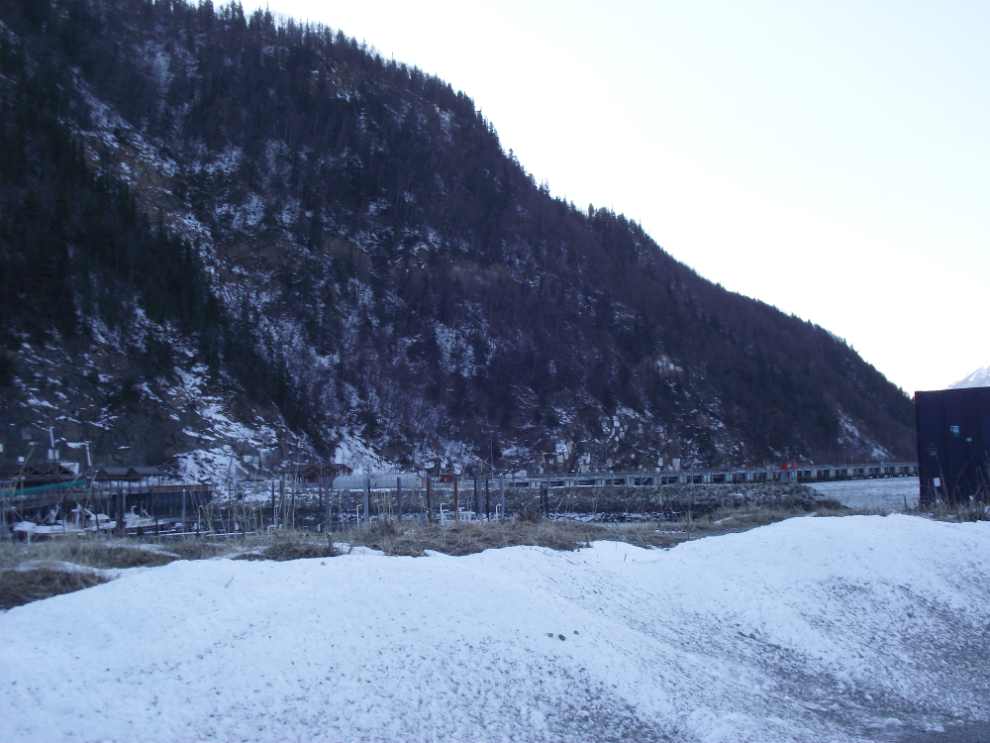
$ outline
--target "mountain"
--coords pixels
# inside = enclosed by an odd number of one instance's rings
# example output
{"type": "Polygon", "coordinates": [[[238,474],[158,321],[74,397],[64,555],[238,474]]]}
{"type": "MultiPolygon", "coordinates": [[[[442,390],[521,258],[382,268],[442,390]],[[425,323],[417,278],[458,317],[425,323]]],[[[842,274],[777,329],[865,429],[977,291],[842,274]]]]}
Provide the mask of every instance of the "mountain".
{"type": "Polygon", "coordinates": [[[976,370],[962,379],[950,385],[949,389],[984,387],[990,386],[990,364],[976,370]]]}
{"type": "Polygon", "coordinates": [[[383,57],[338,31],[205,2],[195,7],[180,0],[23,0],[0,5],[0,336],[0,405],[8,454],[40,451],[42,434],[89,444],[94,459],[125,463],[165,463],[187,477],[212,475],[251,463],[320,455],[361,467],[551,469],[717,466],[795,459],[914,458],[913,405],[906,395],[829,331],[708,282],[665,252],[633,221],[607,209],[570,204],[537,185],[470,98],[433,76],[383,57]]]}

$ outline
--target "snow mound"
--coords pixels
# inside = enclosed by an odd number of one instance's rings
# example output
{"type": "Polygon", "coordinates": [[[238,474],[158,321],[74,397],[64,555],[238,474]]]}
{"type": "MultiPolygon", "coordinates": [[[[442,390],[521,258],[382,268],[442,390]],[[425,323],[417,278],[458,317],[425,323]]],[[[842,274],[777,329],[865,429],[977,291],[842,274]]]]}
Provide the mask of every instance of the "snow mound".
{"type": "Polygon", "coordinates": [[[130,572],[111,583],[11,610],[0,616],[0,712],[6,741],[255,740],[354,741],[844,740],[869,739],[989,719],[990,524],[948,524],[897,516],[796,519],[749,532],[691,542],[663,553],[605,541],[573,554],[523,546],[464,557],[391,558],[370,554],[282,563],[212,560],[130,572]]]}

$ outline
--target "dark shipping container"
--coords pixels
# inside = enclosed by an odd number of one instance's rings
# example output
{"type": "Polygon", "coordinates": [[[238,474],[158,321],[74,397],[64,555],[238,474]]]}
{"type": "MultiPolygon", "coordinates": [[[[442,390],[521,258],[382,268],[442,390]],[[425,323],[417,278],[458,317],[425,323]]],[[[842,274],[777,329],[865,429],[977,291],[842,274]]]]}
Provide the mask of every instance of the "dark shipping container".
{"type": "Polygon", "coordinates": [[[920,488],[920,500],[922,504],[931,504],[937,499],[955,503],[968,500],[971,496],[981,500],[990,499],[990,387],[982,387],[920,392],[915,392],[920,488]]]}

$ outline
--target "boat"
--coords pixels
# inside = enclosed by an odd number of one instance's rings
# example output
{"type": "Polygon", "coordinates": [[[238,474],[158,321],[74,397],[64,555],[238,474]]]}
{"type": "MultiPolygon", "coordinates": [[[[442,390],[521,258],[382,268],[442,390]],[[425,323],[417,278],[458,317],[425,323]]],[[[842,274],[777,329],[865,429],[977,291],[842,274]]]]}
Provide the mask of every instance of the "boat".
{"type": "Polygon", "coordinates": [[[29,540],[33,538],[53,538],[88,533],[109,532],[116,528],[117,522],[104,513],[93,513],[90,509],[78,505],[72,510],[73,518],[69,520],[58,518],[59,507],[50,510],[43,521],[39,523],[26,520],[15,523],[12,530],[16,538],[29,540]]]}
{"type": "Polygon", "coordinates": [[[80,527],[82,531],[89,533],[109,532],[115,529],[117,525],[117,521],[110,518],[107,514],[101,513],[94,513],[87,508],[77,506],[73,511],[76,515],[76,524],[80,527]],[[84,522],[81,517],[84,517],[84,522]]]}
{"type": "Polygon", "coordinates": [[[32,538],[53,538],[79,534],[82,530],[78,524],[78,517],[73,521],[58,518],[60,507],[50,509],[44,520],[39,523],[28,521],[17,522],[13,527],[14,536],[28,541],[32,538]]]}
{"type": "Polygon", "coordinates": [[[136,506],[131,506],[130,510],[124,517],[124,526],[125,532],[129,535],[142,535],[148,533],[154,534],[172,527],[172,523],[157,519],[149,514],[143,508],[138,514],[136,506]]]}

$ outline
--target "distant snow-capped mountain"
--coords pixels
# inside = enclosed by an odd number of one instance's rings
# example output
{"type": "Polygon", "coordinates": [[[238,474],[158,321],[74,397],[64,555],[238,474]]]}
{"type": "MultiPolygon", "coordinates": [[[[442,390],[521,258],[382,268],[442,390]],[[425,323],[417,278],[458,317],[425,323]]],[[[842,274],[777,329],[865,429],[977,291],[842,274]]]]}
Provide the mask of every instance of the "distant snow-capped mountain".
{"type": "Polygon", "coordinates": [[[990,363],[968,375],[964,378],[950,385],[949,389],[964,388],[969,388],[990,386],[990,363]]]}

